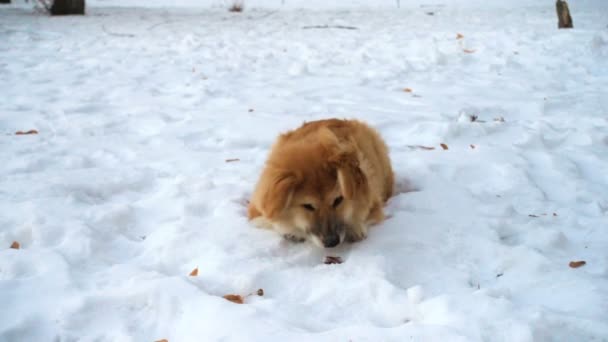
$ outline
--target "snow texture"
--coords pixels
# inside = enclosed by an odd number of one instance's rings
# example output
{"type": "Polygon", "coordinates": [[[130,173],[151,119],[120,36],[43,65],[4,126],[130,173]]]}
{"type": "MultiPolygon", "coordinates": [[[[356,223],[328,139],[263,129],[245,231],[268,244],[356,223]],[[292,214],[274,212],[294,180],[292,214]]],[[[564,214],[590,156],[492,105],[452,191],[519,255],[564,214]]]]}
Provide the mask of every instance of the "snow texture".
{"type": "Polygon", "coordinates": [[[501,1],[482,7],[482,1],[403,1],[399,10],[395,1],[306,1],[247,1],[245,13],[229,13],[224,1],[178,1],[169,9],[164,1],[89,1],[88,16],[51,18],[22,3],[0,6],[0,342],[31,341],[343,341],[608,341],[608,10],[604,1],[570,1],[575,30],[558,30],[553,1],[501,1]],[[272,232],[254,228],[246,221],[246,204],[273,140],[281,132],[307,121],[329,117],[358,118],[376,127],[387,140],[398,181],[398,191],[385,207],[390,219],[372,229],[366,241],[329,250],[287,242],[272,232]],[[263,287],[265,296],[250,295],[241,306],[221,298],[226,294],[246,295],[263,287]],[[323,265],[326,255],[341,256],[343,264],[323,265]],[[572,260],[586,260],[584,267],[569,268],[572,260]],[[35,128],[38,135],[14,135],[35,128]],[[20,249],[8,248],[14,240],[22,244],[20,249]],[[199,276],[188,276],[197,267],[199,276]]]}

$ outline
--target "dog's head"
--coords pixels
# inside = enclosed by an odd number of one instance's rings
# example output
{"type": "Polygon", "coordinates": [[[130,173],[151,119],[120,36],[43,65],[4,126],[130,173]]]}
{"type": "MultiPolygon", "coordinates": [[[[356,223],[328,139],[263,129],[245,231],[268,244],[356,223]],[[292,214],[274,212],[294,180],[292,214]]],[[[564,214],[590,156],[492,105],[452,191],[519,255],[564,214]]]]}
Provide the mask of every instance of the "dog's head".
{"type": "Polygon", "coordinates": [[[345,235],[358,202],[364,198],[367,191],[367,181],[359,166],[356,150],[351,145],[339,142],[332,132],[328,130],[316,141],[309,141],[290,146],[277,153],[273,159],[268,162],[264,177],[267,181],[261,203],[261,209],[265,216],[286,233],[292,232],[310,237],[313,242],[321,247],[335,247],[344,241],[345,235]]]}

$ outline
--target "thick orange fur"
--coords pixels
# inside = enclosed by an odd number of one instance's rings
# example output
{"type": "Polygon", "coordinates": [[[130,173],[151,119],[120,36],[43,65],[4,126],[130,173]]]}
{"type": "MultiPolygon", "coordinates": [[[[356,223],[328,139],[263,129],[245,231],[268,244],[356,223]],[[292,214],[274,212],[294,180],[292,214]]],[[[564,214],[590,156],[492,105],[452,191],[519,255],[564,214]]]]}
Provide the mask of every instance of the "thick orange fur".
{"type": "Polygon", "coordinates": [[[387,147],[377,131],[360,121],[330,119],[306,123],[299,128],[281,135],[273,146],[249,204],[247,216],[259,226],[274,230],[292,239],[299,240],[310,238],[320,246],[330,247],[343,241],[354,242],[366,238],[368,226],[381,222],[384,218],[383,207],[386,200],[393,194],[394,178],[387,147]]]}

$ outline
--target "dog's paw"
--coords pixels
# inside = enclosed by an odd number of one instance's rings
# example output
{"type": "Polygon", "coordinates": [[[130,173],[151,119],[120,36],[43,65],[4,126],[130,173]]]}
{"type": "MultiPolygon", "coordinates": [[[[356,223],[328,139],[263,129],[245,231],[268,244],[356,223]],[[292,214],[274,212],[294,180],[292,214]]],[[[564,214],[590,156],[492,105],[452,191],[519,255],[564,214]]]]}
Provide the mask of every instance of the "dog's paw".
{"type": "Polygon", "coordinates": [[[250,220],[250,221],[255,227],[263,229],[272,229],[273,227],[272,222],[271,222],[262,216],[258,216],[250,220]]]}
{"type": "Polygon", "coordinates": [[[303,237],[291,234],[284,234],[283,237],[285,240],[296,243],[301,243],[305,241],[306,239],[303,237]]]}
{"type": "Polygon", "coordinates": [[[346,242],[351,243],[357,242],[363,240],[367,237],[367,229],[363,227],[359,228],[361,229],[353,229],[347,230],[346,234],[345,239],[346,242]]]}

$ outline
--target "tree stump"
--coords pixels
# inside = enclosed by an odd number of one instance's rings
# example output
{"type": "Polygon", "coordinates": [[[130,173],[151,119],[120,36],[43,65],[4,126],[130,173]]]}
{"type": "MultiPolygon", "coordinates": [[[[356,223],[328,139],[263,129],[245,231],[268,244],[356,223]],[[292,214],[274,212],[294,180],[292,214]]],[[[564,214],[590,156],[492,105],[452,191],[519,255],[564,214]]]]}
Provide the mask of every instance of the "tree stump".
{"type": "Polygon", "coordinates": [[[85,15],[85,0],[54,0],[49,12],[53,15],[85,15]]]}
{"type": "Polygon", "coordinates": [[[558,28],[573,28],[573,22],[571,17],[570,14],[567,2],[564,0],[557,0],[556,3],[556,7],[558,19],[558,28]]]}

